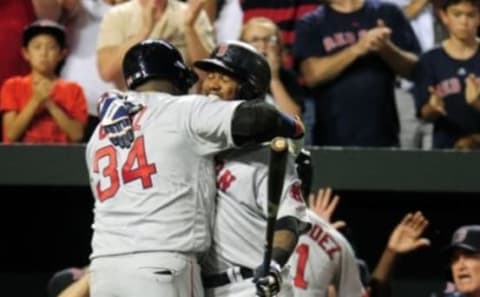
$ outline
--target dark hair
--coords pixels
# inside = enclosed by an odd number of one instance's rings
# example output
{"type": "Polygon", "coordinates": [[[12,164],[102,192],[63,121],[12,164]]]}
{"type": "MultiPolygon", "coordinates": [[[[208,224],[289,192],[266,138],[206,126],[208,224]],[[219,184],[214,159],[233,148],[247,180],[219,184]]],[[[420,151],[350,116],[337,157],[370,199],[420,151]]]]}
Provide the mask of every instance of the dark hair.
{"type": "Polygon", "coordinates": [[[458,3],[466,2],[470,3],[480,9],[480,0],[442,0],[441,3],[441,9],[445,11],[449,7],[453,5],[460,4],[458,3]]]}
{"type": "Polygon", "coordinates": [[[66,38],[65,31],[64,27],[57,23],[53,21],[43,19],[34,22],[26,27],[23,32],[23,41],[22,43],[23,47],[27,47],[30,41],[36,36],[42,34],[46,34],[50,35],[55,38],[61,49],[66,48],[66,38]]]}

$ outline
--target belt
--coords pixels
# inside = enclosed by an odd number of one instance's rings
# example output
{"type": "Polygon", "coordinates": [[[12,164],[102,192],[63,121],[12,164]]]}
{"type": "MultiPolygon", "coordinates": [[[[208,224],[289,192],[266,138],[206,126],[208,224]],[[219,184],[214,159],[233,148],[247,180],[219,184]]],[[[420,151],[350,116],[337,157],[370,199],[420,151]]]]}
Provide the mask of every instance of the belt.
{"type": "Polygon", "coordinates": [[[253,277],[253,270],[245,267],[234,266],[221,273],[215,274],[206,275],[202,276],[203,284],[205,288],[213,288],[223,286],[232,283],[236,282],[253,277]]]}

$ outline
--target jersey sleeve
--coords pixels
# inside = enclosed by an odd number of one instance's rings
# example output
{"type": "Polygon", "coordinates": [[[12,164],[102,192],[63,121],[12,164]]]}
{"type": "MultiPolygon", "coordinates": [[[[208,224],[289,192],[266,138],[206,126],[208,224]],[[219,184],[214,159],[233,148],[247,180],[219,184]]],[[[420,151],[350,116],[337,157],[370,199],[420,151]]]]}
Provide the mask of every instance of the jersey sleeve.
{"type": "Polygon", "coordinates": [[[337,241],[342,247],[341,259],[338,274],[338,276],[336,280],[337,294],[338,297],[362,297],[364,294],[364,290],[363,286],[361,282],[359,270],[356,258],[353,250],[349,242],[344,238],[339,239],[337,241]]]}
{"type": "Polygon", "coordinates": [[[296,252],[290,259],[293,289],[296,297],[303,297],[326,296],[329,285],[333,285],[336,289],[338,297],[361,297],[365,292],[360,280],[360,276],[354,252],[350,244],[343,235],[327,222],[311,211],[309,213],[313,226],[309,233],[301,236],[297,245],[296,252]]]}
{"type": "MultiPolygon", "coordinates": [[[[284,184],[280,201],[277,219],[289,216],[294,217],[303,222],[308,223],[309,221],[306,211],[307,208],[301,192],[301,183],[296,173],[294,161],[289,153],[288,157],[286,170],[284,184]]],[[[267,217],[268,211],[268,170],[266,170],[265,177],[261,181],[260,190],[257,196],[258,196],[258,203],[262,206],[263,212],[267,217]]]]}
{"type": "Polygon", "coordinates": [[[231,101],[227,101],[212,99],[202,96],[196,96],[192,98],[193,103],[191,106],[189,114],[185,118],[187,127],[185,127],[193,142],[194,148],[199,154],[204,155],[214,154],[220,151],[233,147],[234,143],[231,130],[232,120],[234,113],[239,104],[243,102],[239,100],[231,101]]]}

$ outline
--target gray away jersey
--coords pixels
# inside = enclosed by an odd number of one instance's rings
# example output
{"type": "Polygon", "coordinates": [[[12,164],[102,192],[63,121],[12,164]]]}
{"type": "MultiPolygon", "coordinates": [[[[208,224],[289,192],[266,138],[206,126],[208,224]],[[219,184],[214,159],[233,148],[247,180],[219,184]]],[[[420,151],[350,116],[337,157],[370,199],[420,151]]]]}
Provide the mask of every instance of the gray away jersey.
{"type": "Polygon", "coordinates": [[[338,297],[359,297],[364,296],[365,292],[361,283],[359,271],[353,249],[347,239],[330,224],[310,210],[308,210],[308,215],[312,223],[312,227],[309,232],[300,236],[296,249],[289,260],[288,264],[290,267],[290,279],[294,297],[310,297],[327,296],[328,287],[331,283],[336,289],[338,297]]]}
{"type": "Polygon", "coordinates": [[[137,252],[174,251],[189,253],[204,252],[210,246],[213,220],[215,192],[215,177],[213,154],[233,146],[231,131],[231,122],[234,111],[241,101],[226,102],[198,95],[174,96],[164,93],[140,93],[130,92],[129,99],[134,104],[140,104],[145,107],[132,119],[135,132],[135,140],[129,149],[122,149],[112,145],[98,126],[87,145],[86,156],[91,188],[95,198],[93,233],[91,258],[137,252]]]}
{"type": "MultiPolygon", "coordinates": [[[[264,146],[253,149],[232,150],[217,157],[217,200],[213,240],[212,247],[203,262],[203,271],[207,274],[219,273],[234,265],[240,265],[252,269],[261,264],[263,258],[265,243],[265,236],[267,220],[267,190],[269,151],[269,147],[264,146]]],[[[308,221],[306,214],[306,207],[300,189],[300,182],[297,176],[293,159],[289,157],[286,172],[286,176],[277,218],[288,216],[293,216],[303,221],[308,221]]]]}

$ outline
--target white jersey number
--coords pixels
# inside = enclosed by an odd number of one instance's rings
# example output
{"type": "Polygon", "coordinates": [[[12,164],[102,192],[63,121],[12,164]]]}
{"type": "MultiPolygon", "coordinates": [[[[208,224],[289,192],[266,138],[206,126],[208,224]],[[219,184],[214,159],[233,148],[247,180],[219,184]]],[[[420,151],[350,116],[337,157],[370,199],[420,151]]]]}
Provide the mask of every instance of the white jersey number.
{"type": "Polygon", "coordinates": [[[103,168],[102,175],[110,181],[108,186],[102,187],[100,180],[96,185],[96,189],[99,200],[103,202],[108,199],[114,197],[120,187],[120,183],[128,183],[137,179],[141,179],[142,186],[144,189],[152,187],[152,180],[151,175],[155,174],[157,171],[155,164],[149,164],[146,155],[143,135],[135,139],[132,146],[129,150],[127,158],[121,168],[121,175],[122,181],[120,181],[117,158],[117,150],[112,144],[101,148],[96,151],[95,154],[93,170],[96,174],[100,172],[99,163],[104,158],[108,158],[108,163],[103,168]],[[138,165],[134,168],[134,164],[138,165]]]}

